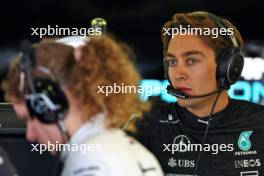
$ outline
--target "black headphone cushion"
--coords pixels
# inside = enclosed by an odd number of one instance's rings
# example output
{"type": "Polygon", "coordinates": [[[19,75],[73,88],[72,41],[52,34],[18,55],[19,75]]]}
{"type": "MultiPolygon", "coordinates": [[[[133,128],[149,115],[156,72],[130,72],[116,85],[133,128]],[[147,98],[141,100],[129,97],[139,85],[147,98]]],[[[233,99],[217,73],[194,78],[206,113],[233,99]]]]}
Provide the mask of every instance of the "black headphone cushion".
{"type": "Polygon", "coordinates": [[[36,117],[38,119],[42,122],[47,124],[57,122],[57,121],[65,112],[68,108],[68,105],[66,97],[62,90],[59,88],[58,84],[48,79],[34,79],[34,83],[36,94],[29,94],[30,98],[26,99],[26,103],[29,110],[29,112],[32,117],[36,117]],[[50,103],[54,104],[57,108],[52,110],[49,105],[50,103]]]}
{"type": "Polygon", "coordinates": [[[233,84],[240,78],[244,65],[244,59],[242,54],[239,49],[240,48],[228,48],[221,52],[220,53],[217,57],[217,68],[216,75],[218,83],[218,87],[221,88],[228,88],[233,84]]]}

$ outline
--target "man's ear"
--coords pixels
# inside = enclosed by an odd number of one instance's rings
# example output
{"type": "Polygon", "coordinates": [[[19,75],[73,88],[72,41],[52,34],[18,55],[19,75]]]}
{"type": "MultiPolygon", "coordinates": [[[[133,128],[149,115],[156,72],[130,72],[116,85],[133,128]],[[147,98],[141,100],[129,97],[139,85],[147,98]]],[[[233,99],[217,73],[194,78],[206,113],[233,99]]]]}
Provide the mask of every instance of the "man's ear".
{"type": "Polygon", "coordinates": [[[81,46],[74,49],[74,57],[77,62],[79,62],[81,60],[82,54],[81,49],[82,51],[82,47],[81,46]]]}

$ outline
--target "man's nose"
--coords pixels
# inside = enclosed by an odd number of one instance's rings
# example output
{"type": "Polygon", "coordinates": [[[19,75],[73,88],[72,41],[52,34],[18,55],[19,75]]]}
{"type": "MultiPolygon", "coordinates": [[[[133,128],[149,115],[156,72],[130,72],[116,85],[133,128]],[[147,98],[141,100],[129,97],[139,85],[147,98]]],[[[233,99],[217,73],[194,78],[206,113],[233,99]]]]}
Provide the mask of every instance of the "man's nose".
{"type": "Polygon", "coordinates": [[[188,77],[187,70],[186,66],[182,65],[184,64],[180,64],[178,65],[174,68],[173,67],[172,74],[172,79],[176,79],[174,80],[178,81],[184,80],[188,77]]]}
{"type": "Polygon", "coordinates": [[[28,122],[27,120],[27,122],[26,137],[28,141],[33,142],[37,141],[36,140],[36,133],[34,129],[34,125],[30,119],[28,122]]]}

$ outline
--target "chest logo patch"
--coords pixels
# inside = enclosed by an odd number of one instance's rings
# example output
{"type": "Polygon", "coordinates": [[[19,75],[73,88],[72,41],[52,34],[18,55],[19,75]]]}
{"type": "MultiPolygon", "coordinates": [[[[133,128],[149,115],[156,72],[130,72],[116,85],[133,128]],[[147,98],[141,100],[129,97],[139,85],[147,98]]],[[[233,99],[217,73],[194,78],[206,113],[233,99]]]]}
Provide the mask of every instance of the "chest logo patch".
{"type": "Polygon", "coordinates": [[[249,138],[253,131],[245,131],[241,133],[238,140],[238,145],[240,149],[244,151],[248,151],[250,149],[251,145],[250,139],[249,138]]]}

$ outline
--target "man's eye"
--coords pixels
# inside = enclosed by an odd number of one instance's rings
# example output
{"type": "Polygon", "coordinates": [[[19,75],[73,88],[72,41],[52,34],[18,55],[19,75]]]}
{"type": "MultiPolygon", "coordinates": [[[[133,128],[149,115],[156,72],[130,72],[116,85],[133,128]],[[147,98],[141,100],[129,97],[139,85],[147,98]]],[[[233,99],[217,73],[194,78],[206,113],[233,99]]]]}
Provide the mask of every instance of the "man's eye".
{"type": "Polygon", "coordinates": [[[199,61],[198,60],[194,58],[191,58],[187,60],[187,62],[189,65],[193,65],[198,63],[199,61]]]}
{"type": "Polygon", "coordinates": [[[167,61],[169,66],[173,66],[176,65],[177,61],[174,59],[170,59],[168,60],[167,61]]]}

